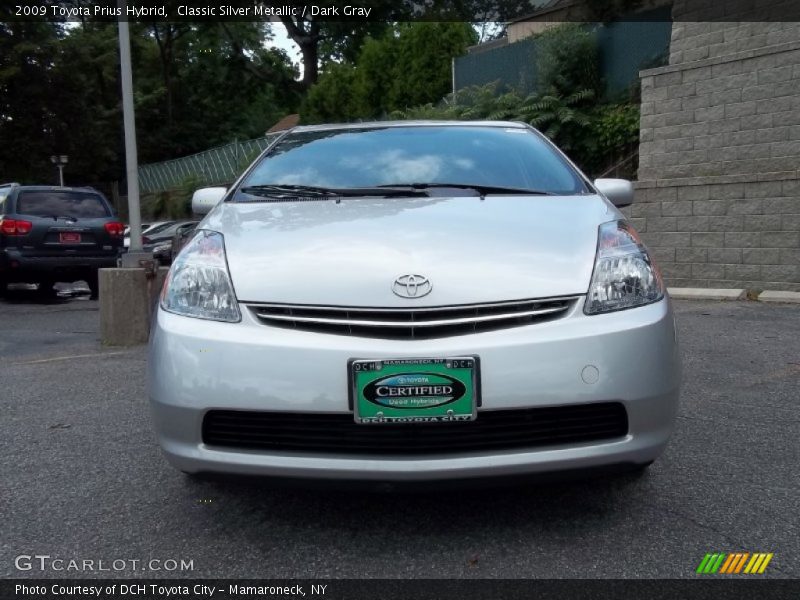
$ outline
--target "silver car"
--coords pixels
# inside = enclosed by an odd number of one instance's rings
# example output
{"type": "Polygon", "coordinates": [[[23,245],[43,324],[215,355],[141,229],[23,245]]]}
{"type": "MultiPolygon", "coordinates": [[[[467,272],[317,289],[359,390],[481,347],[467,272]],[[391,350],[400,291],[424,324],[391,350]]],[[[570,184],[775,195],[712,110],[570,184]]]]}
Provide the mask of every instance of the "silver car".
{"type": "Polygon", "coordinates": [[[174,261],[162,293],[150,340],[149,394],[157,437],[169,462],[184,472],[264,475],[295,478],[412,482],[536,474],[600,468],[643,469],[662,453],[673,429],[679,397],[680,363],[672,310],[661,276],[645,246],[617,207],[633,202],[632,184],[618,180],[589,181],[546,137],[525,124],[507,122],[382,122],[296,128],[274,141],[230,189],[208,188],[195,193],[194,210],[209,213],[174,261]]]}

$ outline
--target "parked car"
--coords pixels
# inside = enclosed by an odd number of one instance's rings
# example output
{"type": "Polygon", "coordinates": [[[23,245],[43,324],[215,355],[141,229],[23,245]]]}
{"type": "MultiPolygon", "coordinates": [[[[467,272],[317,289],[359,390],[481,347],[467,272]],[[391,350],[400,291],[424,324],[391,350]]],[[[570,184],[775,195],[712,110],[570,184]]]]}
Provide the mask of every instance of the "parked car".
{"type": "MultiPolygon", "coordinates": [[[[151,223],[141,223],[141,229],[142,235],[145,236],[149,233],[165,228],[175,221],[158,221],[151,223]]],[[[127,249],[130,245],[130,226],[126,226],[124,234],[124,247],[127,249]]]]}
{"type": "Polygon", "coordinates": [[[228,473],[325,479],[406,482],[512,476],[601,468],[642,470],[663,452],[673,428],[679,395],[680,363],[672,310],[661,275],[645,245],[618,208],[634,201],[631,183],[619,180],[589,180],[544,135],[524,124],[508,122],[382,122],[294,128],[267,149],[229,190],[217,188],[196,192],[192,208],[207,215],[173,264],[163,290],[150,341],[149,395],[157,437],[169,462],[186,473],[228,473]]]}
{"type": "Polygon", "coordinates": [[[158,260],[159,264],[167,266],[171,264],[172,258],[172,240],[155,246],[152,250],[153,257],[158,260]]]}
{"type": "Polygon", "coordinates": [[[158,259],[161,265],[170,265],[174,256],[179,252],[196,228],[198,221],[183,222],[175,229],[172,238],[153,246],[152,250],[154,257],[158,259]]]}
{"type": "Polygon", "coordinates": [[[151,251],[157,246],[171,241],[177,230],[185,224],[191,221],[172,221],[167,224],[152,229],[147,235],[143,235],[143,249],[151,251]]]}
{"type": "Polygon", "coordinates": [[[5,291],[8,283],[38,283],[40,292],[45,295],[55,296],[54,283],[59,281],[68,282],[83,280],[87,282],[93,298],[98,297],[98,268],[114,267],[122,245],[124,226],[116,217],[110,204],[100,192],[91,188],[78,188],[8,184],[0,187],[0,293],[5,291]]]}

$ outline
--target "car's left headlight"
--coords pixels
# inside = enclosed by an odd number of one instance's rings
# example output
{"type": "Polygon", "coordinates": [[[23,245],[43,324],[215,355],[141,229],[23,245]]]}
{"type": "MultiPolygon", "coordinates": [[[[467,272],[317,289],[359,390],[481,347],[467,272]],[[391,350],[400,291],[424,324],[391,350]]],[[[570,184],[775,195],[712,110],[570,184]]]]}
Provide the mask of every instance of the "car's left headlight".
{"type": "Polygon", "coordinates": [[[600,225],[598,233],[598,243],[593,274],[584,309],[585,314],[592,315],[641,306],[659,301],[664,297],[665,289],[661,274],[635,230],[626,221],[612,221],[600,225]]]}
{"type": "Polygon", "coordinates": [[[190,317],[229,322],[240,322],[241,316],[228,269],[223,234],[213,231],[199,230],[180,252],[174,260],[161,295],[161,307],[166,311],[190,317]]]}

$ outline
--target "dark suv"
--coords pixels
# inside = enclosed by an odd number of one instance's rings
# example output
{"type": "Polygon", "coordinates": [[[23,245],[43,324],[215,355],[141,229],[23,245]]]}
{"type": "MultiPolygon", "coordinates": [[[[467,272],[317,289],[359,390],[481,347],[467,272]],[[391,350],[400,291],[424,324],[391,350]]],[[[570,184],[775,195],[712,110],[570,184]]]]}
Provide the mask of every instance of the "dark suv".
{"type": "Polygon", "coordinates": [[[54,295],[53,284],[58,281],[84,280],[88,283],[93,299],[98,296],[98,268],[114,267],[123,244],[124,225],[115,216],[112,208],[103,195],[91,188],[78,188],[0,184],[0,294],[5,292],[7,284],[16,282],[39,283],[39,290],[46,295],[54,295]]]}

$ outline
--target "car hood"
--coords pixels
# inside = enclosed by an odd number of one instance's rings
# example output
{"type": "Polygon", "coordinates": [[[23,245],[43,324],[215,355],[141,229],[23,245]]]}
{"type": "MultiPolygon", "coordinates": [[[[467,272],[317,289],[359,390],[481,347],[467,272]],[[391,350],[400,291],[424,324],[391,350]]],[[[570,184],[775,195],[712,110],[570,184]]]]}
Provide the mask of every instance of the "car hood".
{"type": "Polygon", "coordinates": [[[592,272],[599,224],[622,216],[607,201],[596,195],[576,196],[520,196],[397,198],[348,198],[287,202],[223,203],[217,206],[198,228],[223,232],[230,271],[237,298],[244,302],[390,307],[437,306],[586,294],[592,272]],[[395,279],[406,274],[422,275],[433,284],[429,294],[409,300],[392,292],[395,279]]]}

